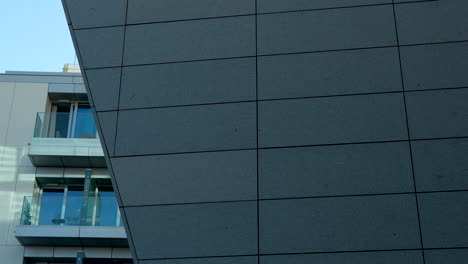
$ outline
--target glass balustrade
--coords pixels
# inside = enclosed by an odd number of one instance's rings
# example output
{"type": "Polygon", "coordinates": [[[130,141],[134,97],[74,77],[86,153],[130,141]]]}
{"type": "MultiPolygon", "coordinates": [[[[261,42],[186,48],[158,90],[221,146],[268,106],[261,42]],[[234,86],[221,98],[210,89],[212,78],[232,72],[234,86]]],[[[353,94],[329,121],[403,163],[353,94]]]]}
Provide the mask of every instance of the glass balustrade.
{"type": "Polygon", "coordinates": [[[120,215],[115,195],[102,194],[103,196],[88,198],[83,197],[80,191],[73,192],[68,191],[66,198],[59,190],[57,193],[49,192],[39,197],[28,196],[24,197],[23,205],[20,218],[20,225],[79,226],[124,226],[120,215]]]}
{"type": "Polygon", "coordinates": [[[98,137],[93,115],[87,112],[82,113],[78,112],[72,113],[64,112],[66,113],[58,112],[42,112],[37,114],[33,138],[94,138],[98,137]]]}

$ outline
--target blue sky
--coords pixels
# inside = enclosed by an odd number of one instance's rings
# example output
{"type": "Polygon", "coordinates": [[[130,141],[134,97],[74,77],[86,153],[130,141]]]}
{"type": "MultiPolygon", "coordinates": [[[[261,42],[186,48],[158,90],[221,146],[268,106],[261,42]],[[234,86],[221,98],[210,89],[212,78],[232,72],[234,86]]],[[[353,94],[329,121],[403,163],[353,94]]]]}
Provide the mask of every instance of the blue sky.
{"type": "Polygon", "coordinates": [[[75,54],[74,49],[63,10],[62,5],[60,0],[0,0],[0,74],[7,70],[12,71],[62,71],[63,64],[68,63],[74,63],[75,59],[75,54]]]}

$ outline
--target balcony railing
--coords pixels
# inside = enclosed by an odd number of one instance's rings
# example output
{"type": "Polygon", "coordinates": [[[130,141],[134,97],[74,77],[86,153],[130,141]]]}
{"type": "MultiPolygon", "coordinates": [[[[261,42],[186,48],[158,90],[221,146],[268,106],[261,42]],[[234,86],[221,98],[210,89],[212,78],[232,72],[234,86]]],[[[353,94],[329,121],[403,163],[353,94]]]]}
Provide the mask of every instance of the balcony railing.
{"type": "Polygon", "coordinates": [[[35,128],[33,137],[38,138],[86,138],[90,139],[97,137],[97,132],[94,120],[93,115],[89,113],[78,113],[42,112],[37,114],[35,128]]]}
{"type": "Polygon", "coordinates": [[[27,196],[24,199],[20,219],[20,225],[37,225],[60,226],[103,226],[110,227],[123,226],[123,224],[115,197],[98,197],[88,198],[80,197],[48,196],[37,197],[27,196]]]}

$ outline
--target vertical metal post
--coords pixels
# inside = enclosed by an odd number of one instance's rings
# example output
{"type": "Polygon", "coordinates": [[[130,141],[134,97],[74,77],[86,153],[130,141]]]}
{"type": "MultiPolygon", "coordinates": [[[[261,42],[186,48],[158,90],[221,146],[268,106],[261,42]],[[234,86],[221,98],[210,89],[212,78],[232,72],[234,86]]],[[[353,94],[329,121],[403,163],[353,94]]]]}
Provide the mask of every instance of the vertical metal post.
{"type": "Polygon", "coordinates": [[[84,188],[82,205],[81,212],[81,221],[80,225],[90,225],[90,222],[88,218],[88,214],[89,200],[91,196],[89,193],[93,191],[92,186],[91,175],[92,177],[92,170],[90,169],[85,169],[85,173],[84,188]]]}
{"type": "Polygon", "coordinates": [[[69,115],[68,126],[67,134],[66,138],[73,138],[72,133],[73,129],[73,125],[74,109],[74,104],[71,104],[70,109],[69,115]]]}
{"type": "Polygon", "coordinates": [[[73,118],[71,130],[70,138],[75,138],[75,133],[77,120],[78,108],[78,102],[75,102],[72,106],[74,105],[73,109],[73,118]]]}
{"type": "Polygon", "coordinates": [[[77,254],[76,264],[84,264],[84,261],[85,257],[86,257],[84,252],[78,251],[77,254]]]}

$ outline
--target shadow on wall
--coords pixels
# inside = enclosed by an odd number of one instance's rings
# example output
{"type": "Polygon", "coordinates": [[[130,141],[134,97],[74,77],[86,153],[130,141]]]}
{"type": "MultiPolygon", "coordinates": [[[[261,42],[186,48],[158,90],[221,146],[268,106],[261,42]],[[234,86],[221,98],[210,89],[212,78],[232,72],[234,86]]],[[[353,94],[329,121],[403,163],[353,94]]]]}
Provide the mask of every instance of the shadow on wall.
{"type": "Polygon", "coordinates": [[[3,147],[0,147],[0,152],[2,155],[0,166],[0,245],[12,246],[16,246],[20,245],[15,236],[15,227],[19,222],[23,201],[23,197],[32,194],[33,190],[35,174],[35,167],[29,166],[20,166],[27,163],[23,159],[29,159],[27,155],[27,148],[3,147]]]}

